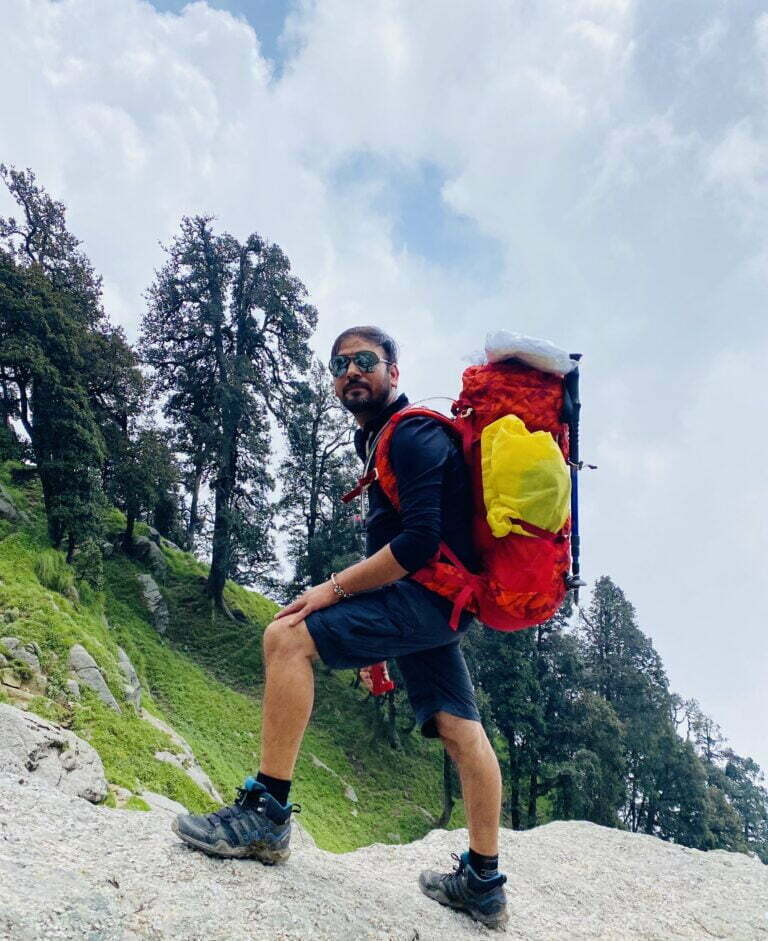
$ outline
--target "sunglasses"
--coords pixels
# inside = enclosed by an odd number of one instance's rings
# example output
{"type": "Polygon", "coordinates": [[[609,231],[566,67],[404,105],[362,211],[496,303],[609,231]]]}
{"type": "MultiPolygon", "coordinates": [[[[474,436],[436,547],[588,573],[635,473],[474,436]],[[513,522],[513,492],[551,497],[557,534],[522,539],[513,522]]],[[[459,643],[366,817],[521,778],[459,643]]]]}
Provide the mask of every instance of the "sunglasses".
{"type": "Polygon", "coordinates": [[[332,357],[329,363],[329,367],[330,371],[334,377],[338,378],[345,375],[352,360],[358,368],[364,372],[368,373],[372,373],[380,362],[391,365],[391,362],[380,358],[374,351],[360,351],[350,355],[340,354],[332,357]]]}

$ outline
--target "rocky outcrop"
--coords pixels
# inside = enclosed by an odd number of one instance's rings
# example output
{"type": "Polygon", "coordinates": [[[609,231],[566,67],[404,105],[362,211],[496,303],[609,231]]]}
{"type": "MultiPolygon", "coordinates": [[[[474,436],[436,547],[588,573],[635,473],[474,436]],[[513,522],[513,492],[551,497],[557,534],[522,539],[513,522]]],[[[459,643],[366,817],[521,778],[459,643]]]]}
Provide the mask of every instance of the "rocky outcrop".
{"type": "Polygon", "coordinates": [[[141,687],[139,679],[135,669],[127,654],[122,647],[118,647],[118,665],[124,679],[124,689],[126,700],[129,704],[133,706],[138,713],[141,709],[141,687]]]}
{"type": "Polygon", "coordinates": [[[92,689],[106,705],[118,712],[122,711],[109,688],[95,660],[82,645],[76,644],[71,648],[69,656],[69,666],[78,682],[92,689]]]}
{"type": "Polygon", "coordinates": [[[142,791],[139,796],[147,803],[151,810],[159,812],[167,818],[172,819],[181,813],[188,813],[187,808],[183,805],[163,795],[148,791],[142,791]]]}
{"type": "Polygon", "coordinates": [[[178,732],[161,719],[142,709],[142,718],[154,727],[168,736],[173,743],[181,750],[181,754],[176,754],[166,751],[159,751],[154,754],[155,759],[174,765],[184,772],[199,787],[203,790],[218,803],[224,803],[222,798],[207,775],[198,763],[190,746],[178,732]]]}
{"type": "Polygon", "coordinates": [[[145,536],[134,536],[130,551],[131,555],[148,567],[156,578],[163,581],[167,573],[167,565],[164,554],[159,546],[149,538],[145,536]]]}
{"type": "Polygon", "coordinates": [[[48,688],[48,679],[42,671],[39,657],[40,649],[36,643],[25,643],[15,636],[0,637],[0,645],[7,651],[10,658],[0,654],[0,685],[5,688],[5,692],[14,700],[30,700],[37,696],[44,695],[48,688]]]}
{"type": "MultiPolygon", "coordinates": [[[[51,938],[154,939],[204,938],[213,941],[242,937],[288,941],[374,941],[452,941],[496,937],[464,915],[442,907],[421,895],[416,882],[420,869],[451,869],[450,853],[467,847],[467,831],[433,831],[423,840],[402,846],[376,845],[338,856],[317,849],[294,832],[291,859],[282,867],[211,858],[184,845],[171,833],[165,813],[140,813],[96,807],[52,789],[0,774],[1,885],[0,936],[29,941],[51,938]]],[[[662,842],[654,837],[607,829],[583,822],[559,822],[526,831],[501,831],[501,861],[507,872],[510,921],[506,936],[531,941],[566,939],[618,941],[721,938],[746,939],[765,937],[768,902],[768,869],[753,858],[721,851],[705,853],[662,842]]]]}
{"type": "Polygon", "coordinates": [[[167,606],[158,585],[152,576],[147,574],[137,575],[143,601],[151,617],[153,625],[159,634],[166,634],[170,619],[167,606]]]}
{"type": "Polygon", "coordinates": [[[17,525],[29,523],[30,519],[27,513],[18,509],[7,491],[0,484],[0,518],[17,525]]]}
{"type": "Polygon", "coordinates": [[[103,800],[107,793],[107,786],[101,759],[92,747],[73,733],[30,713],[25,712],[5,704],[0,704],[0,773],[13,774],[16,780],[26,782],[34,780],[61,790],[66,794],[97,803],[103,800]]]}
{"type": "Polygon", "coordinates": [[[19,638],[11,636],[0,637],[0,645],[6,648],[13,659],[23,662],[35,673],[41,673],[41,666],[39,658],[40,649],[36,643],[23,643],[19,638]]]}

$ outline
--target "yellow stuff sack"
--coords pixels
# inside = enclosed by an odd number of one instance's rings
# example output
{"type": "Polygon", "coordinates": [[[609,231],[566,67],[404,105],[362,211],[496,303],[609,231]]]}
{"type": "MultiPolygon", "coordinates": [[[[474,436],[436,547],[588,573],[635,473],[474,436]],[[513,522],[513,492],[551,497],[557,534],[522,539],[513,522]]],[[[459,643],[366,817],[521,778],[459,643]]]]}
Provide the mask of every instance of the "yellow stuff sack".
{"type": "Polygon", "coordinates": [[[555,534],[563,527],[569,515],[571,486],[569,471],[561,449],[549,432],[541,431],[531,433],[519,417],[509,414],[486,426],[481,434],[481,459],[484,497],[488,523],[494,537],[502,537],[511,532],[532,536],[516,520],[520,520],[555,534]]]}

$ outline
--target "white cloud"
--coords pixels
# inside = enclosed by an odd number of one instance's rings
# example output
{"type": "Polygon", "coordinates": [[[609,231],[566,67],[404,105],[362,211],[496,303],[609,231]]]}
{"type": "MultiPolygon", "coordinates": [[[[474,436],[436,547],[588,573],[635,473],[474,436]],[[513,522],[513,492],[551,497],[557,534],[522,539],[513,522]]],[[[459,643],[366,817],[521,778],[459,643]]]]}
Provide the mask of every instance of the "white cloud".
{"type": "MultiPolygon", "coordinates": [[[[414,398],[457,390],[463,353],[480,345],[486,329],[511,326],[584,351],[584,453],[601,466],[583,485],[585,568],[592,578],[609,571],[628,592],[669,666],[673,685],[711,705],[740,748],[761,758],[756,729],[732,711],[718,690],[748,686],[740,660],[731,679],[716,675],[723,658],[722,623],[739,622],[744,649],[756,650],[763,633],[754,606],[754,572],[735,563],[740,551],[765,554],[750,507],[766,495],[759,474],[749,482],[734,455],[740,435],[760,425],[760,356],[742,351],[763,349],[761,285],[768,253],[762,235],[748,244],[729,213],[737,211],[753,233],[765,229],[765,104],[753,94],[754,55],[768,61],[768,15],[757,22],[740,81],[722,89],[715,67],[727,42],[735,42],[726,13],[714,19],[702,12],[694,28],[669,37],[674,48],[687,50],[685,83],[673,52],[669,75],[657,75],[663,64],[636,55],[644,39],[633,0],[552,0],[534,5],[497,0],[471,5],[429,0],[307,1],[291,16],[287,47],[296,50],[279,78],[261,56],[257,36],[245,22],[198,1],[178,15],[160,14],[141,0],[6,0],[0,46],[0,82],[6,93],[0,120],[0,158],[36,170],[43,184],[70,207],[70,223],[105,279],[107,307],[135,335],[146,288],[183,213],[214,212],[222,226],[240,237],[255,229],[283,246],[321,313],[315,348],[322,351],[349,322],[380,322],[402,341],[404,388],[414,398]],[[371,152],[384,166],[433,166],[442,175],[444,203],[498,242],[505,266],[497,284],[480,283],[459,261],[447,267],[396,247],[394,221],[377,202],[377,183],[333,186],[332,172],[351,155],[371,152]],[[702,96],[727,98],[726,118],[709,125],[683,91],[699,83],[702,96]],[[669,90],[663,110],[655,108],[648,88],[667,77],[669,90]],[[712,573],[727,543],[726,590],[712,573]],[[707,522],[713,491],[722,525],[707,522]]],[[[750,709],[766,712],[765,694],[756,691],[750,709]]]]}

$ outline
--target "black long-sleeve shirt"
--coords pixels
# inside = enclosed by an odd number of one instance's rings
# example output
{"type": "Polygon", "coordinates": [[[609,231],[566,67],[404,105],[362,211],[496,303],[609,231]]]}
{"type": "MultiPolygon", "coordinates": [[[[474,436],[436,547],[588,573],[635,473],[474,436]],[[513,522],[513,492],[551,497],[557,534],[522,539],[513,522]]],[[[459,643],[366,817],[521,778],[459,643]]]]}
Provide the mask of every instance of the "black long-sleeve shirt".
{"type": "MultiPolygon", "coordinates": [[[[419,415],[401,422],[391,440],[390,458],[397,481],[401,509],[399,515],[376,481],[368,489],[369,508],[366,518],[366,551],[369,557],[388,543],[397,562],[410,573],[419,569],[435,554],[440,541],[444,541],[470,569],[474,569],[471,529],[472,508],[469,475],[458,444],[437,421],[419,415]]],[[[365,462],[370,444],[391,415],[408,405],[407,397],[403,394],[355,434],[355,448],[361,459],[365,462]]]]}

